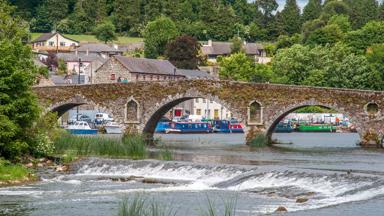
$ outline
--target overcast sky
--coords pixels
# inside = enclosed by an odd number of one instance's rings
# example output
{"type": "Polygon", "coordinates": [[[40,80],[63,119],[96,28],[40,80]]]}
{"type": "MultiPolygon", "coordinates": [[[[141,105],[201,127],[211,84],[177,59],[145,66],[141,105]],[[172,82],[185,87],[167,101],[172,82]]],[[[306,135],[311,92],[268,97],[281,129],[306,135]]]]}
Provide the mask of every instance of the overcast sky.
{"type": "MultiPolygon", "coordinates": [[[[302,8],[307,4],[308,0],[297,0],[297,2],[300,8],[302,8]]],[[[282,10],[283,6],[284,7],[286,0],[277,0],[278,5],[279,3],[279,9],[277,10],[282,10]]]]}

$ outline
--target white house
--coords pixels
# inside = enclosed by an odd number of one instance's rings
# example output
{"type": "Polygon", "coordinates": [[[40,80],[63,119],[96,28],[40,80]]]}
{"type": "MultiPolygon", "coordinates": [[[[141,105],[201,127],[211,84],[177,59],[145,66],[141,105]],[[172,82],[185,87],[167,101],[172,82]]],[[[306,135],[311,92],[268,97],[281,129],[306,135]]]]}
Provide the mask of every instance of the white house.
{"type": "Polygon", "coordinates": [[[79,42],[75,40],[69,38],[57,32],[52,32],[54,33],[45,33],[40,36],[31,42],[32,44],[32,49],[38,52],[41,51],[49,51],[64,52],[68,52],[73,50],[77,47],[79,46],[79,42]]]}

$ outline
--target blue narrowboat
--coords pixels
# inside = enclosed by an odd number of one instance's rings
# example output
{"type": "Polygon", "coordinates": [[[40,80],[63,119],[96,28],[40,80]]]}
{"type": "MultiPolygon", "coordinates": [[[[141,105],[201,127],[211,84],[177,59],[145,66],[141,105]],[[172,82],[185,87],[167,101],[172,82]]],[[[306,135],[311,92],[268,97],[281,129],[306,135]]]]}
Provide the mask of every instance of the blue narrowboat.
{"type": "Polygon", "coordinates": [[[241,124],[236,121],[221,120],[217,120],[215,121],[214,122],[214,126],[213,131],[219,133],[244,133],[244,131],[241,125],[241,124]]]}
{"type": "Polygon", "coordinates": [[[213,131],[211,126],[210,123],[204,122],[172,122],[171,124],[170,122],[170,127],[165,129],[165,133],[210,133],[213,131]]]}
{"type": "Polygon", "coordinates": [[[284,122],[279,122],[274,131],[276,133],[289,133],[293,132],[294,129],[293,128],[291,122],[286,123],[284,122]]]}
{"type": "Polygon", "coordinates": [[[170,128],[170,122],[158,122],[156,127],[155,129],[155,133],[165,133],[165,130],[168,128],[170,128]]]}

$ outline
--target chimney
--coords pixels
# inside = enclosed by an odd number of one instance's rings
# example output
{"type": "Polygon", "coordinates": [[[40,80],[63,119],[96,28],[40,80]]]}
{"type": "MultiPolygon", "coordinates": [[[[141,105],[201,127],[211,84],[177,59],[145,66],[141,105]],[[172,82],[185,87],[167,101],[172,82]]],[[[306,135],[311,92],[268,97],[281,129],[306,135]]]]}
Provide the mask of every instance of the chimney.
{"type": "Polygon", "coordinates": [[[86,50],[86,54],[88,57],[89,53],[89,49],[86,50]]]}
{"type": "Polygon", "coordinates": [[[75,55],[78,56],[78,50],[76,48],[75,53],[75,55]]]}
{"type": "Polygon", "coordinates": [[[212,46],[212,40],[208,40],[208,46],[212,46]]]}
{"type": "Polygon", "coordinates": [[[113,44],[113,47],[118,50],[118,44],[113,44]]]}

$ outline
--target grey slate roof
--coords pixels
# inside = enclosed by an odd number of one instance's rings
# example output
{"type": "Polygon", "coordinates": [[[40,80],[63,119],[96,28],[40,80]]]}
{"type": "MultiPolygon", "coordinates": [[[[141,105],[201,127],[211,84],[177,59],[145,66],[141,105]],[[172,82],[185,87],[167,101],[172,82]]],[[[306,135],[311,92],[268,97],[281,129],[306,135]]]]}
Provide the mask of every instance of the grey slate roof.
{"type": "MultiPolygon", "coordinates": [[[[212,42],[212,46],[207,45],[203,45],[201,49],[203,54],[206,55],[227,55],[231,53],[231,47],[232,43],[230,42],[212,42]]],[[[265,49],[264,48],[262,44],[252,43],[247,43],[242,47],[245,49],[245,53],[249,55],[259,55],[261,50],[265,49]]]]}
{"type": "Polygon", "coordinates": [[[84,44],[81,44],[77,49],[78,52],[86,52],[86,51],[99,53],[104,52],[113,52],[120,53],[122,52],[118,50],[113,47],[106,45],[108,44],[100,43],[88,43],[84,44]]]}
{"type": "Polygon", "coordinates": [[[56,58],[64,60],[66,62],[77,62],[80,57],[82,61],[88,62],[99,61],[103,63],[107,60],[103,58],[102,57],[95,53],[90,53],[87,55],[84,53],[78,53],[78,55],[75,55],[77,54],[73,52],[71,53],[58,53],[56,58]]]}
{"type": "Polygon", "coordinates": [[[142,49],[140,50],[144,49],[144,42],[136,42],[134,43],[129,43],[124,45],[120,45],[118,46],[118,50],[122,51],[123,52],[132,52],[138,49],[138,50],[142,49]]]}
{"type": "Polygon", "coordinates": [[[32,41],[33,42],[41,42],[46,41],[55,35],[57,33],[45,33],[39,36],[39,37],[32,41]]]}
{"type": "Polygon", "coordinates": [[[184,76],[188,79],[215,79],[212,76],[205,71],[196,70],[178,69],[177,68],[177,73],[184,76]]]}
{"type": "Polygon", "coordinates": [[[121,56],[115,56],[116,60],[117,60],[125,67],[131,72],[142,73],[156,74],[160,74],[173,75],[174,73],[175,66],[170,63],[169,61],[165,60],[150,59],[142,58],[137,58],[121,56]]]}

